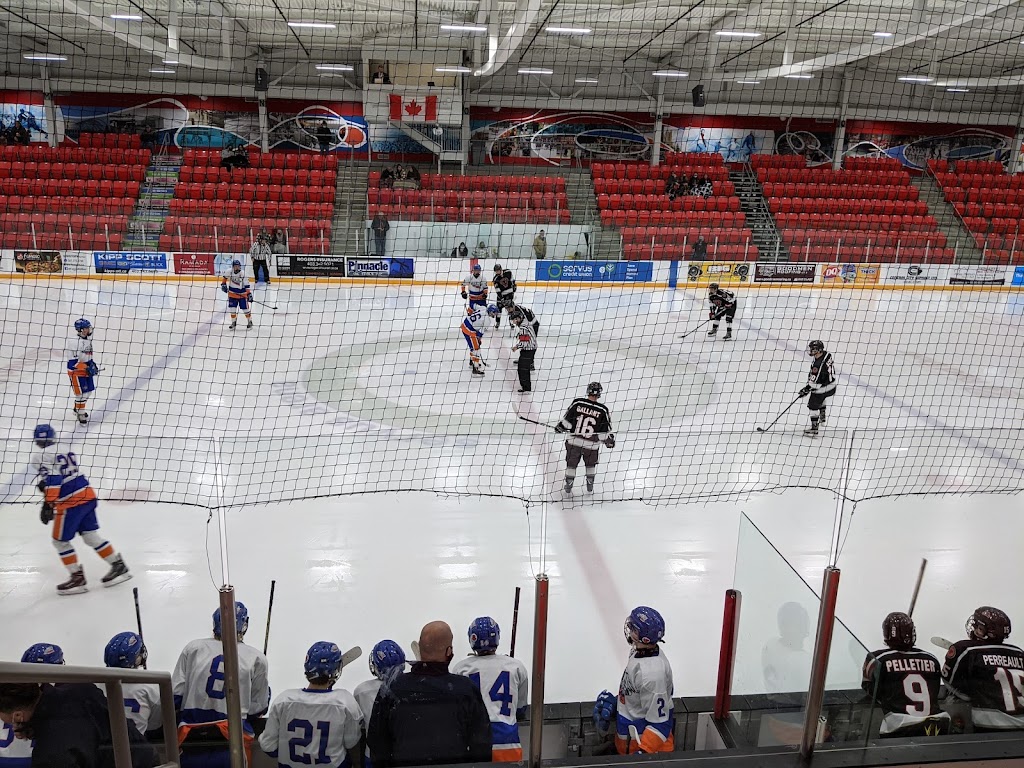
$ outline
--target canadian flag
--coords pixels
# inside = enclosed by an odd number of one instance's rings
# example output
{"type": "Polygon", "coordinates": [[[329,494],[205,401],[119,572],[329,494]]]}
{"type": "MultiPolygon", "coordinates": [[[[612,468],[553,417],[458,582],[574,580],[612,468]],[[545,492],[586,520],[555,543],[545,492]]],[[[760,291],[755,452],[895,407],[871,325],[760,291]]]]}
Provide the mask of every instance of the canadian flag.
{"type": "Polygon", "coordinates": [[[390,119],[409,122],[436,122],[437,116],[437,95],[429,95],[421,98],[414,96],[409,98],[393,93],[390,97],[390,119]]]}

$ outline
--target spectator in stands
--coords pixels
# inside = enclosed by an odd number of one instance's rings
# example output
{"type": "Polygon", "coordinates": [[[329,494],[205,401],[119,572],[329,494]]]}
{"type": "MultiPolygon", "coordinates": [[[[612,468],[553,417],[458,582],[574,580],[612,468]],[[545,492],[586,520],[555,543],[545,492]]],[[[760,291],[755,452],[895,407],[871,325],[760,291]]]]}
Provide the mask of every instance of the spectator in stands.
{"type": "Polygon", "coordinates": [[[707,244],[703,235],[699,235],[697,240],[693,245],[691,257],[691,260],[700,261],[707,259],[707,244]]]}
{"type": "Polygon", "coordinates": [[[376,71],[372,76],[372,84],[391,84],[390,78],[383,64],[379,64],[376,71]]]}
{"type": "Polygon", "coordinates": [[[403,181],[408,179],[408,173],[406,168],[401,164],[397,164],[395,167],[395,176],[396,180],[403,181]]]}
{"type": "Polygon", "coordinates": [[[31,140],[30,131],[19,118],[16,122],[12,130],[12,135],[13,143],[28,146],[31,140]]]}
{"type": "Polygon", "coordinates": [[[680,189],[680,181],[674,172],[670,172],[670,173],[666,180],[665,189],[666,194],[670,200],[674,200],[678,196],[680,189]]]}
{"type": "Polygon", "coordinates": [[[222,150],[221,155],[220,167],[230,170],[238,168],[246,168],[250,166],[248,154],[244,147],[240,146],[228,147],[222,150]]]}
{"type": "Polygon", "coordinates": [[[423,627],[419,640],[420,661],[414,663],[410,671],[384,681],[374,703],[367,736],[373,768],[391,768],[395,766],[491,762],[491,730],[489,717],[477,685],[467,677],[450,673],[448,667],[453,657],[453,634],[448,624],[437,620],[423,627]]]}
{"type": "Polygon", "coordinates": [[[334,133],[328,125],[326,120],[321,120],[316,130],[316,135],[321,153],[325,154],[329,152],[334,138],[334,133]]]}
{"type": "Polygon", "coordinates": [[[407,169],[409,179],[419,185],[421,181],[421,177],[420,173],[416,167],[410,165],[407,169]]]}
{"type": "Polygon", "coordinates": [[[713,185],[711,181],[707,176],[703,176],[700,181],[698,193],[701,197],[707,198],[712,196],[713,192],[713,185]]]}
{"type": "Polygon", "coordinates": [[[268,261],[272,252],[271,239],[267,233],[261,231],[257,235],[256,239],[252,245],[250,251],[250,257],[253,263],[254,275],[254,281],[259,283],[261,270],[265,277],[264,281],[268,286],[270,283],[270,278],[268,266],[268,261]]]}
{"type": "MultiPolygon", "coordinates": [[[[285,254],[288,252],[287,241],[287,235],[283,229],[278,228],[274,232],[271,241],[271,252],[274,254],[285,254]]],[[[269,284],[269,273],[268,275],[267,283],[269,284]]]]}
{"type": "Polygon", "coordinates": [[[468,259],[469,255],[469,250],[464,241],[457,246],[458,247],[452,249],[451,258],[468,259]]]}
{"type": "Polygon", "coordinates": [[[473,251],[473,257],[477,259],[485,259],[489,257],[490,253],[488,248],[482,239],[478,244],[478,245],[473,251]]]}
{"type": "Polygon", "coordinates": [[[381,172],[380,183],[381,188],[392,188],[394,184],[395,178],[394,171],[390,168],[386,168],[381,172]]]}
{"type": "MultiPolygon", "coordinates": [[[[15,738],[34,741],[30,764],[37,766],[74,766],[78,768],[114,768],[113,742],[106,697],[94,684],[74,684],[2,683],[0,687],[0,720],[11,725],[15,738]]],[[[149,768],[158,764],[156,752],[139,732],[132,721],[128,720],[127,725],[133,768],[149,768]]]]}
{"type": "Polygon", "coordinates": [[[546,258],[547,252],[547,243],[544,229],[540,230],[533,240],[533,250],[535,255],[538,259],[542,259],[546,258]]]}
{"type": "Polygon", "coordinates": [[[390,225],[386,215],[382,212],[378,212],[372,221],[371,228],[374,236],[375,248],[375,255],[382,258],[385,254],[387,233],[390,229],[390,225]]]}
{"type": "Polygon", "coordinates": [[[692,174],[689,179],[687,186],[686,193],[691,196],[697,196],[699,193],[699,189],[700,185],[698,177],[696,174],[692,174]]]}

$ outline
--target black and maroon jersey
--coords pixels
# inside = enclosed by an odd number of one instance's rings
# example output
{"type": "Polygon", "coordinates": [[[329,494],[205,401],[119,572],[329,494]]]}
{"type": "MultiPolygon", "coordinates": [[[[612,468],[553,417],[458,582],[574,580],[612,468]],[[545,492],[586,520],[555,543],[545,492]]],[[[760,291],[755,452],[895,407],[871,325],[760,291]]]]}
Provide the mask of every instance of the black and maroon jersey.
{"type": "Polygon", "coordinates": [[[942,676],[948,688],[959,698],[971,703],[973,723],[976,727],[1007,730],[1024,729],[1024,651],[1014,645],[984,640],[961,640],[949,647],[942,669],[942,676]]]}
{"type": "Polygon", "coordinates": [[[938,699],[942,680],[940,663],[932,654],[917,648],[904,651],[886,648],[868,653],[864,663],[862,688],[871,697],[884,713],[880,731],[883,736],[894,735],[902,729],[910,729],[935,720],[934,736],[947,731],[949,715],[940,709],[938,699]]]}

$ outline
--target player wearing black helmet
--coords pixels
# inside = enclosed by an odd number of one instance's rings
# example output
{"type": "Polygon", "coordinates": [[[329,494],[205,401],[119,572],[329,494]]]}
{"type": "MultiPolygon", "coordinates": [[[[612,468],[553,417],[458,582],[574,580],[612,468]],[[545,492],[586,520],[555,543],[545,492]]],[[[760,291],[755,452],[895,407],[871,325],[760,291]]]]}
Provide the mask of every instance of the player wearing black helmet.
{"type": "Polygon", "coordinates": [[[942,676],[949,690],[958,698],[971,704],[972,719],[975,732],[1024,730],[1024,652],[1019,647],[1005,642],[1011,631],[1010,619],[1002,610],[986,605],[975,610],[966,623],[967,639],[956,642],[948,650],[942,669],[942,676]]]}
{"type": "Polygon", "coordinates": [[[710,305],[709,318],[712,322],[712,326],[708,333],[708,337],[716,337],[721,320],[724,316],[726,323],[726,334],[722,340],[732,340],[732,329],[737,307],[737,299],[733,292],[722,289],[718,283],[710,283],[708,297],[710,305]]]}
{"type": "Polygon", "coordinates": [[[607,448],[613,448],[615,444],[608,407],[598,401],[604,389],[599,382],[592,382],[588,385],[586,398],[576,398],[569,407],[564,416],[554,428],[557,433],[571,433],[565,442],[566,454],[565,494],[571,495],[578,465],[582,458],[586,468],[586,485],[588,494],[593,492],[599,453],[599,442],[603,442],[607,448]]]}
{"type": "Polygon", "coordinates": [[[800,391],[800,397],[809,395],[808,408],[811,413],[810,418],[811,423],[810,427],[804,430],[804,434],[812,437],[818,435],[819,427],[824,425],[826,417],[826,400],[835,394],[837,384],[832,353],[826,351],[823,342],[819,340],[814,340],[809,343],[807,353],[813,358],[807,383],[800,391]]]}
{"type": "Polygon", "coordinates": [[[887,615],[882,624],[883,639],[887,647],[868,653],[864,664],[862,687],[884,714],[879,733],[883,737],[932,736],[947,734],[950,722],[949,715],[939,709],[938,698],[941,685],[940,663],[933,655],[916,647],[916,630],[912,619],[907,613],[895,612],[887,615]]]}
{"type": "MultiPolygon", "coordinates": [[[[494,271],[493,285],[496,303],[499,309],[510,309],[514,304],[514,298],[517,286],[514,278],[510,270],[505,269],[499,264],[495,264],[494,271]]],[[[500,326],[500,314],[496,321],[496,328],[500,326]]]]}

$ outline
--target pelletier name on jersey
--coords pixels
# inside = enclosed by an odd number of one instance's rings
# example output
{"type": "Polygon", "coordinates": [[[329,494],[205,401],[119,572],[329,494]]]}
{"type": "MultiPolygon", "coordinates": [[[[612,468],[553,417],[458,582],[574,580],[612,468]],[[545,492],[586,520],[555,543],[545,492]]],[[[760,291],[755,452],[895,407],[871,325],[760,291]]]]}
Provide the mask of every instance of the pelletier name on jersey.
{"type": "Polygon", "coordinates": [[[913,658],[905,659],[896,658],[894,659],[886,660],[885,665],[887,671],[892,672],[936,672],[937,666],[935,661],[928,659],[913,658]]]}
{"type": "Polygon", "coordinates": [[[984,664],[990,666],[995,666],[1019,669],[1024,669],[1024,659],[1019,657],[988,654],[982,654],[981,657],[984,664]]]}

